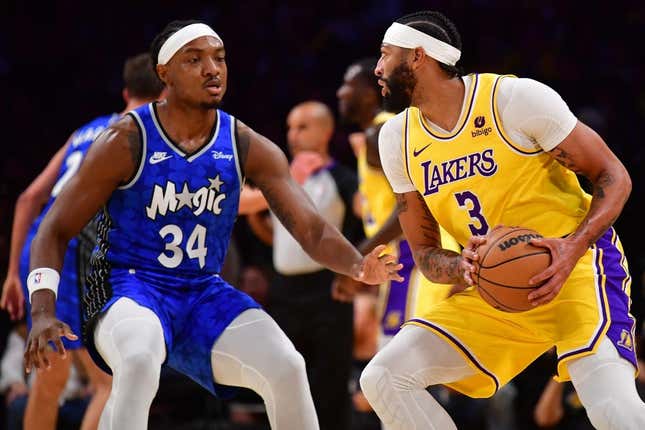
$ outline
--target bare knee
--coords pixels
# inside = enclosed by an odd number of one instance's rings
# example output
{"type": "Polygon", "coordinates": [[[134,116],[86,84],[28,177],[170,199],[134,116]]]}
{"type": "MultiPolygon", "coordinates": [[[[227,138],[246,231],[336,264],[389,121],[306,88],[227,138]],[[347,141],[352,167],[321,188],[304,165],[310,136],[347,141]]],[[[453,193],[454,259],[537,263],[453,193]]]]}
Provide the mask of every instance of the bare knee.
{"type": "Polygon", "coordinates": [[[71,361],[69,357],[63,359],[55,352],[48,352],[51,365],[50,369],[37,373],[36,380],[32,391],[38,396],[58,400],[66,385],[70,375],[71,361]]]}

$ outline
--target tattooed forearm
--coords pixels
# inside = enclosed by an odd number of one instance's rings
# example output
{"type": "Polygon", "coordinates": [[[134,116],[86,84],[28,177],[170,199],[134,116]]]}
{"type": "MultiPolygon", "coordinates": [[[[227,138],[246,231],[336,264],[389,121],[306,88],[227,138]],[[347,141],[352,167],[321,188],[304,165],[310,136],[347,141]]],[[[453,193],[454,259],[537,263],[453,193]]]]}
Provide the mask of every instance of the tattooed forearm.
{"type": "Polygon", "coordinates": [[[416,195],[421,207],[423,211],[420,222],[419,226],[425,238],[431,241],[441,243],[439,226],[437,222],[432,215],[424,199],[418,191],[416,195]]]}
{"type": "Polygon", "coordinates": [[[426,248],[421,250],[415,255],[415,259],[423,274],[431,281],[444,284],[458,284],[463,282],[463,275],[461,267],[459,263],[461,256],[457,253],[446,249],[438,248],[426,248]]]}
{"type": "Polygon", "coordinates": [[[555,147],[550,153],[559,163],[568,169],[578,174],[582,173],[579,168],[575,163],[572,156],[563,149],[559,147],[555,147]]]}
{"type": "Polygon", "coordinates": [[[600,173],[600,174],[594,183],[593,188],[593,197],[599,199],[605,198],[605,192],[606,188],[611,186],[614,182],[614,179],[610,172],[604,171],[600,173]]]}

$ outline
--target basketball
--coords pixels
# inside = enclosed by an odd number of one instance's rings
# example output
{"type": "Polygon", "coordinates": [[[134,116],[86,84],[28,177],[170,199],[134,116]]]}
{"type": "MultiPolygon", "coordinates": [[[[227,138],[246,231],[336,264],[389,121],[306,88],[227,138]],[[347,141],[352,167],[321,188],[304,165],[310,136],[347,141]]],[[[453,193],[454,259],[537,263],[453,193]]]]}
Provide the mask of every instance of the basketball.
{"type": "Polygon", "coordinates": [[[528,281],[535,275],[547,268],[551,262],[551,256],[548,249],[530,245],[529,240],[544,237],[532,229],[517,227],[501,227],[493,230],[488,234],[486,242],[478,248],[479,261],[476,265],[475,281],[477,285],[480,296],[493,307],[506,312],[522,312],[533,308],[528,299],[528,294],[541,285],[531,286],[528,281]]]}

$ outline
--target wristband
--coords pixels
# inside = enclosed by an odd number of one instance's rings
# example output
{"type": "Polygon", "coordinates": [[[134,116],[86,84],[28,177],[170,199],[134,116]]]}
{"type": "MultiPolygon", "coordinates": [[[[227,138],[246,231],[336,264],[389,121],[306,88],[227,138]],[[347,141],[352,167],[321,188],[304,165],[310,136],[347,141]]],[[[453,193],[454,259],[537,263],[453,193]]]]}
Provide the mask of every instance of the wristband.
{"type": "Polygon", "coordinates": [[[31,297],[33,293],[39,290],[46,289],[53,291],[56,299],[60,279],[60,275],[56,270],[49,268],[38,268],[31,271],[27,279],[27,284],[29,296],[29,301],[31,304],[31,297]]]}

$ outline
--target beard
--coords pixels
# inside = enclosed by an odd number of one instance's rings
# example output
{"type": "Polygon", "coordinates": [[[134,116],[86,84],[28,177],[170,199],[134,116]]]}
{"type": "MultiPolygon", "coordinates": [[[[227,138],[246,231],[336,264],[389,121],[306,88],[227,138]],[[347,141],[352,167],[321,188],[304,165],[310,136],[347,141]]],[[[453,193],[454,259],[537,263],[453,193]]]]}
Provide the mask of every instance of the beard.
{"type": "Polygon", "coordinates": [[[386,111],[395,113],[399,113],[411,105],[412,99],[412,93],[417,84],[417,80],[412,70],[407,63],[401,62],[391,73],[389,78],[380,77],[387,85],[387,92],[383,98],[383,106],[386,111]]]}
{"type": "Polygon", "coordinates": [[[211,109],[218,109],[222,103],[221,99],[218,101],[215,100],[207,102],[202,102],[199,104],[200,108],[208,110],[211,109]]]}

